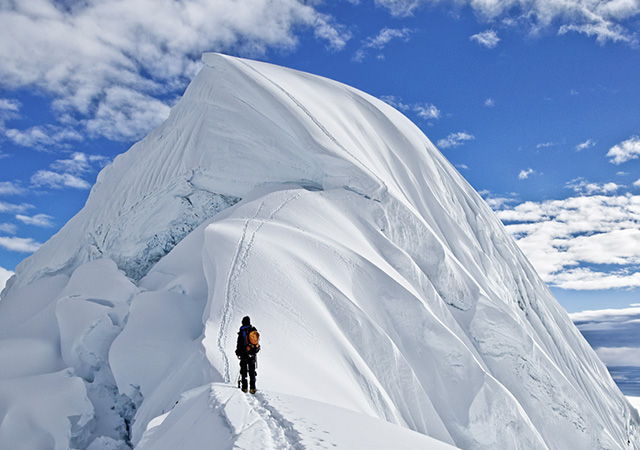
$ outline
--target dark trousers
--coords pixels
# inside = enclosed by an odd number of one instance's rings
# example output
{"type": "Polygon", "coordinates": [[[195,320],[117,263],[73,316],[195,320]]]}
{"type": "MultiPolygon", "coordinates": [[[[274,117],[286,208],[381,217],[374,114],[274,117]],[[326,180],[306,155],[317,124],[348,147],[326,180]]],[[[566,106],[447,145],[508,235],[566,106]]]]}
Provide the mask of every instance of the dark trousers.
{"type": "Polygon", "coordinates": [[[256,390],[256,361],[255,356],[250,357],[246,357],[242,356],[240,360],[240,371],[242,379],[242,389],[247,390],[247,374],[249,377],[249,388],[256,390]]]}

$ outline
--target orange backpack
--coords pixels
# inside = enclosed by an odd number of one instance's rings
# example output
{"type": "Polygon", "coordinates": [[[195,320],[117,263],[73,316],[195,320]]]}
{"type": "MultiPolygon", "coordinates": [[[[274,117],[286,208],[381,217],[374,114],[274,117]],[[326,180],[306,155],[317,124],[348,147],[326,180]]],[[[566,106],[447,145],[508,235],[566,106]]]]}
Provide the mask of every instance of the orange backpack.
{"type": "Polygon", "coordinates": [[[254,330],[248,333],[248,342],[251,346],[256,347],[259,345],[259,334],[257,330],[254,330]]]}

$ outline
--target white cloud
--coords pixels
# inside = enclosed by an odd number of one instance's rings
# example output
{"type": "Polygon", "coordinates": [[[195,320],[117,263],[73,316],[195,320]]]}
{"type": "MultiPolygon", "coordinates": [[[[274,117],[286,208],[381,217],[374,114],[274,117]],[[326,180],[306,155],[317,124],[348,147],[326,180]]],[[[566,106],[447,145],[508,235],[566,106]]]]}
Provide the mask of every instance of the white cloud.
{"type": "Polygon", "coordinates": [[[410,35],[412,34],[413,30],[406,28],[400,29],[396,29],[384,27],[375,37],[367,39],[366,47],[377,49],[382,49],[391,41],[395,39],[408,40],[410,35]]]}
{"type": "Polygon", "coordinates": [[[494,210],[501,210],[509,204],[516,203],[517,201],[515,198],[511,197],[495,196],[491,194],[487,191],[480,192],[480,193],[487,204],[494,210]]]}
{"type": "Polygon", "coordinates": [[[484,104],[488,107],[492,107],[495,106],[495,103],[493,99],[491,98],[487,98],[489,99],[486,99],[484,104]]]}
{"type": "Polygon", "coordinates": [[[47,228],[53,226],[51,219],[54,218],[50,216],[45,214],[38,214],[33,216],[29,216],[17,214],[16,219],[28,225],[32,225],[34,226],[47,228]]]}
{"type": "Polygon", "coordinates": [[[22,213],[34,207],[32,205],[24,203],[19,205],[6,202],[0,200],[0,213],[22,213]]]}
{"type": "Polygon", "coordinates": [[[618,42],[622,42],[634,45],[637,44],[637,37],[634,35],[629,33],[626,28],[611,21],[599,19],[597,23],[578,24],[562,25],[558,32],[561,35],[565,34],[571,31],[585,34],[588,36],[595,36],[598,43],[604,45],[607,41],[618,42]]]}
{"type": "Polygon", "coordinates": [[[529,169],[525,169],[521,170],[518,176],[519,179],[522,180],[528,179],[530,175],[535,174],[535,170],[528,168],[529,169]]]}
{"type": "Polygon", "coordinates": [[[6,285],[6,283],[9,279],[15,273],[2,267],[0,267],[0,292],[3,290],[6,285]]]}
{"type": "Polygon", "coordinates": [[[36,251],[42,244],[35,241],[31,238],[6,237],[2,236],[0,238],[0,246],[8,250],[16,252],[25,253],[32,253],[36,251]]]}
{"type": "Polygon", "coordinates": [[[639,179],[633,183],[633,186],[636,187],[640,188],[640,179],[639,179]]]}
{"type": "Polygon", "coordinates": [[[38,170],[31,178],[31,182],[34,187],[47,187],[55,189],[60,189],[66,187],[78,189],[88,189],[92,186],[88,182],[77,176],[67,173],[59,173],[46,170],[38,170]]]}
{"type": "MultiPolygon", "coordinates": [[[[453,8],[459,8],[464,5],[468,5],[475,11],[482,21],[497,22],[529,29],[531,34],[535,34],[544,29],[558,26],[558,33],[578,32],[594,37],[602,44],[608,41],[634,44],[638,41],[636,35],[625,27],[629,19],[640,14],[640,3],[633,0],[621,0],[604,2],[575,0],[567,0],[560,2],[556,0],[539,0],[534,2],[526,0],[461,0],[449,2],[453,8]]],[[[421,6],[440,4],[440,0],[376,0],[376,3],[389,9],[394,16],[410,16],[421,6]]]]}
{"type": "Polygon", "coordinates": [[[0,129],[3,129],[5,125],[5,121],[19,117],[19,111],[21,107],[21,103],[19,101],[12,99],[0,98],[0,129]]]}
{"type": "Polygon", "coordinates": [[[441,148],[445,148],[456,147],[461,145],[465,142],[476,138],[474,136],[466,132],[462,131],[463,132],[451,133],[447,138],[438,140],[437,145],[441,148]]]}
{"type": "Polygon", "coordinates": [[[17,226],[13,224],[7,223],[0,223],[0,232],[11,234],[15,234],[17,231],[17,226]]]}
{"type": "Polygon", "coordinates": [[[0,195],[20,195],[26,193],[26,189],[22,188],[19,184],[12,182],[0,182],[0,195]]]}
{"type": "Polygon", "coordinates": [[[367,38],[363,43],[362,47],[358,49],[352,58],[353,61],[360,62],[364,60],[368,54],[369,49],[379,50],[379,51],[384,49],[388,43],[395,39],[399,39],[404,41],[408,41],[413,30],[406,28],[400,29],[396,29],[385,27],[375,36],[367,38]]]}
{"type": "Polygon", "coordinates": [[[5,136],[15,144],[21,146],[34,148],[40,150],[47,150],[53,147],[59,147],[69,142],[82,141],[83,137],[79,132],[71,128],[65,128],[57,126],[35,126],[25,130],[11,129],[5,130],[5,136]]]}
{"type": "Polygon", "coordinates": [[[477,43],[486,47],[492,49],[496,47],[500,40],[495,30],[486,30],[486,31],[471,36],[470,40],[476,41],[477,43]]]}
{"type": "Polygon", "coordinates": [[[399,110],[404,112],[408,111],[412,109],[411,105],[404,103],[402,99],[392,95],[384,95],[379,98],[386,103],[399,110]]]}
{"type": "Polygon", "coordinates": [[[624,187],[615,183],[611,182],[605,183],[592,183],[585,180],[581,178],[578,178],[566,184],[565,188],[566,187],[573,190],[578,193],[586,195],[603,194],[607,195],[612,194],[624,187]]]}
{"type": "MultiPolygon", "coordinates": [[[[302,2],[294,0],[219,0],[213,1],[191,0],[106,0],[98,2],[62,2],[54,0],[0,2],[0,29],[6,38],[0,39],[0,87],[9,89],[36,88],[55,98],[54,111],[59,118],[71,115],[98,135],[128,139],[147,133],[167,110],[168,99],[179,93],[200,67],[200,55],[206,51],[232,52],[250,56],[263,55],[269,49],[294,49],[298,43],[298,34],[307,29],[334,50],[343,48],[350,37],[349,32],[331,17],[318,11],[315,2],[302,2]],[[112,122],[108,120],[108,113],[123,103],[128,108],[112,122]]],[[[52,136],[51,130],[14,130],[13,138],[25,142],[52,136]]]]}
{"type": "Polygon", "coordinates": [[[526,202],[511,206],[507,202],[492,206],[508,230],[517,240],[518,244],[545,281],[560,288],[581,290],[640,287],[640,273],[637,269],[640,264],[640,196],[628,194],[613,196],[595,195],[540,202],[526,202]]]}
{"type": "Polygon", "coordinates": [[[397,16],[410,16],[413,12],[416,9],[424,3],[427,4],[431,2],[423,0],[376,0],[376,3],[385,7],[389,9],[392,15],[397,16]]]}
{"type": "Polygon", "coordinates": [[[557,143],[551,142],[547,142],[543,143],[540,143],[535,147],[540,148],[546,148],[558,145],[557,143]]]}
{"type": "Polygon", "coordinates": [[[633,159],[637,159],[640,155],[640,136],[634,136],[629,139],[613,147],[608,151],[607,155],[610,159],[611,163],[618,165],[633,159]]]}
{"type": "Polygon", "coordinates": [[[611,323],[614,328],[619,323],[640,319],[640,305],[630,305],[630,308],[614,309],[614,308],[598,310],[589,310],[568,314],[573,322],[586,322],[607,323],[611,323]]]}
{"type": "Polygon", "coordinates": [[[413,111],[415,111],[419,117],[427,120],[434,119],[439,119],[441,116],[441,112],[435,105],[431,104],[427,104],[419,105],[420,104],[413,106],[413,111]]]}
{"type": "Polygon", "coordinates": [[[5,112],[14,113],[18,113],[21,107],[21,103],[19,101],[12,99],[0,98],[0,114],[4,113],[5,112]]]}
{"type": "Polygon", "coordinates": [[[65,187],[79,189],[89,189],[92,185],[81,177],[86,174],[95,170],[95,168],[103,168],[110,160],[102,155],[90,155],[80,152],[76,152],[68,159],[57,160],[49,166],[51,170],[38,170],[30,179],[32,187],[47,187],[55,189],[60,189],[65,187]]]}
{"type": "Polygon", "coordinates": [[[109,161],[107,157],[100,155],[90,155],[80,152],[76,152],[71,155],[71,158],[62,160],[58,160],[51,164],[50,168],[59,172],[64,172],[79,175],[89,172],[93,169],[92,164],[96,164],[100,167],[104,167],[109,161]]]}
{"type": "Polygon", "coordinates": [[[571,319],[593,347],[600,358],[607,366],[640,366],[640,350],[637,338],[640,332],[640,307],[632,305],[628,308],[616,309],[611,308],[600,310],[584,311],[570,314],[571,319]]]}
{"type": "Polygon", "coordinates": [[[588,140],[584,142],[577,145],[576,147],[576,151],[581,151],[592,147],[596,145],[596,142],[590,139],[588,139],[588,140]]]}
{"type": "Polygon", "coordinates": [[[640,366],[640,348],[632,347],[600,347],[595,350],[598,356],[606,365],[611,367],[630,366],[640,366]]]}
{"type": "Polygon", "coordinates": [[[402,99],[391,95],[385,95],[380,97],[381,100],[401,111],[404,112],[412,111],[425,120],[439,119],[443,113],[432,103],[418,103],[410,104],[404,103],[402,99]]]}
{"type": "Polygon", "coordinates": [[[154,126],[158,125],[168,118],[170,109],[168,105],[148,94],[138,92],[134,90],[118,86],[106,89],[106,94],[93,117],[86,122],[86,128],[92,136],[102,135],[113,140],[133,140],[149,131],[150,125],[154,126]]]}
{"type": "Polygon", "coordinates": [[[607,272],[598,271],[587,268],[579,268],[567,270],[554,276],[554,284],[564,289],[577,290],[594,290],[627,289],[640,287],[640,274],[636,273],[631,273],[626,270],[611,271],[607,272]]]}

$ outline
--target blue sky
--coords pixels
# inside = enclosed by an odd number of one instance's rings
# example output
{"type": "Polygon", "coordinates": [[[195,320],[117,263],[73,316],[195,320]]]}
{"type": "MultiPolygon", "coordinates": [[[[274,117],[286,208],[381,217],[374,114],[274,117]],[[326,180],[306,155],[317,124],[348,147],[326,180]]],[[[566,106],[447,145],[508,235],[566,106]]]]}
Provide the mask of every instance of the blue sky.
{"type": "Polygon", "coordinates": [[[164,119],[200,66],[199,57],[203,51],[218,51],[267,61],[324,76],[352,85],[392,104],[414,121],[493,207],[568,312],[627,307],[640,301],[640,100],[640,2],[636,0],[589,1],[519,0],[345,0],[301,3],[295,0],[181,0],[126,0],[79,1],[25,0],[0,4],[0,284],[13,272],[17,264],[63,226],[83,205],[99,170],[164,119]]]}

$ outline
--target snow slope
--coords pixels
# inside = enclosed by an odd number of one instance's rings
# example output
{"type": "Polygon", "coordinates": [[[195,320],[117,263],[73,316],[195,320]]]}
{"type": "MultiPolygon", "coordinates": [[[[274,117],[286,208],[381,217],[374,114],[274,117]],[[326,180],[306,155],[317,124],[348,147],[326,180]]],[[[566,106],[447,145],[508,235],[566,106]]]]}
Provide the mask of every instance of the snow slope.
{"type": "Polygon", "coordinates": [[[37,252],[21,264],[3,292],[0,311],[0,448],[162,449],[174,442],[202,443],[217,439],[221,448],[245,448],[245,441],[268,448],[325,448],[328,442],[351,449],[350,439],[398,442],[438,449],[448,444],[467,449],[639,449],[638,417],[598,359],[489,208],[414,124],[385,103],[337,82],[272,65],[206,53],[203,67],[165,123],[102,171],[84,209],[37,252]],[[234,354],[235,334],[243,316],[249,314],[262,334],[258,387],[266,392],[252,399],[224,386],[234,384],[238,369],[234,354]],[[325,430],[336,439],[320,441],[325,430]]]}
{"type": "Polygon", "coordinates": [[[138,445],[137,449],[173,450],[180,447],[195,449],[209,448],[214,442],[217,449],[249,448],[272,449],[301,449],[308,448],[339,449],[374,448],[449,450],[455,448],[418,433],[391,424],[387,422],[323,403],[279,393],[260,392],[255,396],[247,396],[229,385],[212,384],[195,389],[184,394],[172,412],[159,417],[150,423],[144,438],[138,445]],[[194,426],[183,426],[192,422],[194,426]]]}

